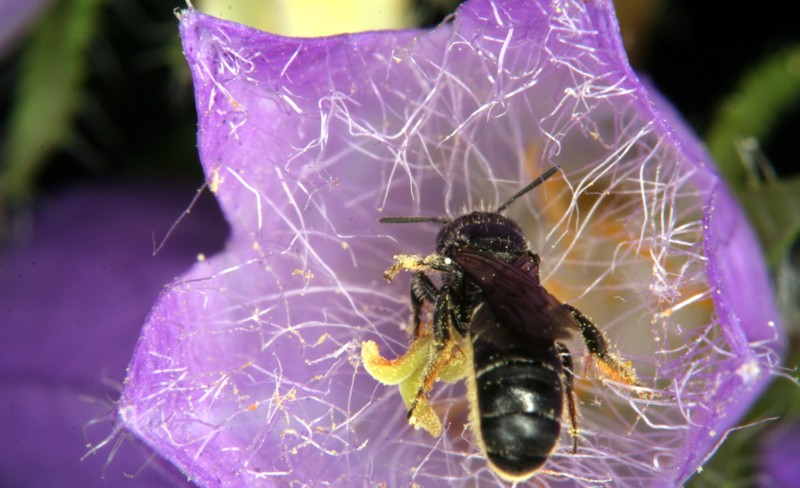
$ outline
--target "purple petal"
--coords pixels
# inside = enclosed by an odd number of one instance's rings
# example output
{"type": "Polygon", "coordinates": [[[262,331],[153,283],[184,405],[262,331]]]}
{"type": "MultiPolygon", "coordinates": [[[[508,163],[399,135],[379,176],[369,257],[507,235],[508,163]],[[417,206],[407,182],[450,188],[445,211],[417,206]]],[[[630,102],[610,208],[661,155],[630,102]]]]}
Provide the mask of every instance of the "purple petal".
{"type": "Polygon", "coordinates": [[[3,57],[26,32],[41,13],[53,3],[53,0],[29,0],[22,2],[15,0],[0,0],[0,57],[3,57]]]}
{"type": "Polygon", "coordinates": [[[760,441],[760,460],[758,485],[762,487],[789,486],[796,485],[800,475],[800,465],[796,462],[800,457],[800,422],[796,421],[778,421],[760,441]]]}
{"type": "Polygon", "coordinates": [[[0,422],[0,476],[3,486],[181,486],[181,479],[177,470],[130,437],[113,439],[112,444],[82,461],[91,444],[98,444],[114,430],[114,406],[141,323],[162,286],[191,263],[199,250],[211,251],[218,248],[225,231],[219,222],[198,217],[186,219],[156,257],[152,256],[153,232],[163,235],[192,197],[192,188],[179,193],[172,187],[151,184],[144,188],[130,185],[86,186],[58,196],[34,213],[30,239],[6,247],[0,257],[0,308],[3,312],[3,326],[0,330],[0,422]],[[122,441],[110,460],[111,446],[122,441]]]}
{"type": "MultiPolygon", "coordinates": [[[[432,403],[444,417],[445,433],[439,440],[409,428],[397,390],[379,385],[359,365],[360,341],[374,339],[389,356],[403,353],[409,340],[403,329],[409,318],[407,278],[386,285],[380,278],[396,253],[431,253],[438,227],[431,224],[396,226],[378,224],[380,216],[455,215],[482,205],[493,207],[554,164],[562,169],[564,178],[554,178],[510,209],[542,258],[542,282],[555,296],[579,308],[601,326],[658,397],[636,396],[627,388],[577,371],[581,411],[579,453],[573,455],[567,433],[540,476],[552,485],[676,485],[694,473],[765,385],[781,351],[780,328],[762,258],[740,209],[727,193],[704,152],[668,106],[648,93],[626,63],[613,13],[608,2],[542,2],[473,0],[461,6],[452,22],[431,31],[378,32],[313,39],[283,38],[187,10],[180,21],[185,53],[194,75],[199,121],[199,146],[206,177],[233,229],[225,252],[195,265],[163,294],[143,330],[120,406],[122,422],[201,485],[370,484],[439,486],[499,483],[465,426],[468,408],[462,386],[434,388],[432,403]],[[743,276],[748,282],[746,299],[739,296],[743,276]]],[[[576,340],[568,346],[578,356],[583,346],[576,340]]]]}

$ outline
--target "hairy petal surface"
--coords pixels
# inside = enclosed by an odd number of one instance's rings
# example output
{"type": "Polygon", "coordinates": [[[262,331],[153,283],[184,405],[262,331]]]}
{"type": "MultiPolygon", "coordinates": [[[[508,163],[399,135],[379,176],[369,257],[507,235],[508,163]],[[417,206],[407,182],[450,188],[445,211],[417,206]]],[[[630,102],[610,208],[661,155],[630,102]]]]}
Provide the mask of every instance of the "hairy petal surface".
{"type": "Polygon", "coordinates": [[[759,442],[760,454],[757,479],[758,485],[762,487],[779,486],[792,486],[800,476],[797,460],[800,455],[800,424],[795,420],[781,420],[773,425],[770,430],[759,442]]]}
{"type": "MultiPolygon", "coordinates": [[[[780,327],[763,263],[750,228],[699,145],[668,106],[647,91],[627,65],[610,2],[472,1],[463,4],[452,20],[431,31],[374,32],[315,39],[283,38],[186,10],[180,19],[184,50],[194,75],[199,122],[199,149],[206,177],[233,229],[225,251],[193,267],[163,293],[146,324],[131,366],[119,413],[124,424],[203,486],[285,485],[289,484],[466,486],[500,484],[466,428],[468,407],[462,386],[435,387],[431,402],[446,427],[440,439],[409,427],[399,394],[369,378],[359,360],[360,342],[371,339],[392,357],[406,351],[409,310],[407,276],[388,285],[381,279],[394,254],[432,252],[438,224],[379,225],[381,216],[457,216],[466,210],[492,208],[554,164],[562,173],[513,205],[506,214],[520,222],[542,261],[542,283],[551,293],[593,317],[655,395],[635,395],[627,386],[599,380],[593,371],[576,370],[581,409],[579,452],[573,455],[567,433],[539,476],[551,485],[675,486],[696,470],[764,386],[780,354],[780,327]]],[[[569,346],[580,365],[583,347],[575,340],[569,346]]]]}
{"type": "Polygon", "coordinates": [[[152,488],[186,486],[185,476],[130,435],[121,435],[115,417],[115,400],[119,397],[126,368],[139,333],[140,325],[163,285],[191,264],[198,252],[211,252],[221,249],[226,229],[211,201],[193,207],[192,218],[186,218],[155,257],[153,253],[154,234],[163,236],[183,210],[194,188],[149,181],[124,184],[109,182],[73,186],[45,199],[31,211],[29,233],[19,233],[14,241],[4,242],[0,254],[0,309],[3,315],[0,333],[0,485],[14,487],[34,486],[127,487],[152,488]]]}

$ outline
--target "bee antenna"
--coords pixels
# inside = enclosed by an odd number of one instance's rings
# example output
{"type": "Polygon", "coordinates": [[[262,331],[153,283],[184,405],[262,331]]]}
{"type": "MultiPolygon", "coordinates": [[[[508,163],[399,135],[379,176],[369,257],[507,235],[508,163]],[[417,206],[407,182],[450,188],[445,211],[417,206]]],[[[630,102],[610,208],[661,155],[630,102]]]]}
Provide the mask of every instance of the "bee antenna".
{"type": "Polygon", "coordinates": [[[451,223],[452,219],[445,217],[433,217],[413,216],[411,217],[388,217],[380,218],[379,221],[381,223],[421,223],[430,222],[442,224],[447,224],[451,223]]]}
{"type": "Polygon", "coordinates": [[[557,166],[553,166],[548,170],[523,188],[499,206],[495,212],[500,213],[506,209],[516,200],[542,183],[553,175],[560,168],[557,166]]]}

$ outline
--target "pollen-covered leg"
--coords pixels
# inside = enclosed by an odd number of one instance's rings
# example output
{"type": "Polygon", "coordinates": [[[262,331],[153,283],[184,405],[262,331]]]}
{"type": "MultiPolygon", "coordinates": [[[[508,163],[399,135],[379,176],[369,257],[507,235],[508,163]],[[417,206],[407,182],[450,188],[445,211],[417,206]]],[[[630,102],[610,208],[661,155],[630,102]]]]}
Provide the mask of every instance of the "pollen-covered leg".
{"type": "Polygon", "coordinates": [[[568,404],[568,413],[571,425],[570,434],[573,439],[573,453],[577,453],[577,445],[579,432],[577,422],[577,413],[576,400],[573,385],[573,362],[569,351],[566,346],[560,343],[556,343],[557,350],[561,358],[562,368],[562,379],[568,404]]]}
{"type": "Polygon", "coordinates": [[[403,271],[413,271],[422,272],[431,270],[442,271],[448,271],[453,267],[449,259],[436,254],[431,254],[424,257],[420,255],[411,255],[401,254],[394,256],[395,264],[384,273],[384,277],[387,281],[391,282],[397,274],[403,271]]]}
{"type": "Polygon", "coordinates": [[[405,406],[409,423],[416,428],[422,428],[434,437],[440,436],[442,429],[441,422],[426,397],[436,380],[454,383],[462,379],[466,375],[467,360],[459,345],[448,336],[436,338],[430,332],[425,332],[414,340],[405,354],[394,359],[387,359],[381,356],[378,346],[374,341],[363,341],[361,353],[362,362],[367,372],[379,382],[389,385],[398,385],[403,402],[405,406]]]}
{"type": "MultiPolygon", "coordinates": [[[[603,332],[598,329],[593,323],[578,310],[570,305],[565,305],[578,322],[583,339],[590,355],[588,361],[594,359],[598,360],[594,363],[603,376],[628,385],[643,388],[645,387],[637,379],[636,373],[630,362],[622,360],[609,352],[608,342],[603,332]]],[[[642,394],[640,389],[638,394],[642,394]]]]}
{"type": "Polygon", "coordinates": [[[449,361],[453,353],[454,344],[451,339],[448,319],[451,314],[451,301],[449,290],[443,286],[436,299],[432,328],[433,342],[430,354],[426,363],[423,378],[416,397],[409,409],[407,415],[410,420],[419,402],[431,388],[442,367],[449,361]]]}
{"type": "Polygon", "coordinates": [[[413,317],[413,331],[415,339],[422,334],[421,321],[422,306],[426,300],[431,303],[436,303],[438,290],[429,277],[422,272],[416,272],[412,275],[410,292],[413,317]]]}
{"type": "Polygon", "coordinates": [[[441,352],[437,355],[433,352],[436,348],[434,344],[430,343],[431,353],[428,363],[417,371],[411,381],[405,382],[400,385],[402,397],[407,408],[407,417],[410,424],[417,428],[422,428],[434,437],[439,437],[441,433],[441,422],[428,401],[427,395],[437,380],[453,383],[462,379],[465,375],[465,369],[466,359],[460,351],[454,341],[449,341],[441,352]]]}

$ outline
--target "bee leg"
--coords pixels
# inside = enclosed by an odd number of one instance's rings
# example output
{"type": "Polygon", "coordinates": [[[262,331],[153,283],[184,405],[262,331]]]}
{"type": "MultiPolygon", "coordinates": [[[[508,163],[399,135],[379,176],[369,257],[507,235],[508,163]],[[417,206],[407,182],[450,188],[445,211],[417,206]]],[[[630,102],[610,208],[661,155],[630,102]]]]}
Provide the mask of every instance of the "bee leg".
{"type": "Polygon", "coordinates": [[[577,411],[575,395],[573,385],[573,363],[571,355],[569,351],[565,345],[560,343],[555,344],[561,359],[563,374],[563,382],[568,403],[568,413],[570,418],[571,428],[570,434],[573,438],[573,454],[577,453],[578,438],[577,411]]]}
{"type": "Polygon", "coordinates": [[[437,299],[438,291],[429,277],[422,272],[416,272],[412,275],[410,291],[413,316],[413,327],[414,339],[418,338],[422,332],[421,327],[421,318],[422,306],[426,300],[431,303],[435,303],[437,299]]]}
{"type": "Polygon", "coordinates": [[[445,349],[452,349],[453,343],[451,340],[448,319],[451,315],[451,300],[448,288],[443,286],[439,291],[435,304],[432,329],[433,337],[433,350],[425,366],[425,371],[418,392],[407,413],[407,418],[411,418],[417,405],[420,400],[431,387],[437,376],[441,368],[445,363],[451,352],[445,349]]]}
{"type": "Polygon", "coordinates": [[[597,358],[600,362],[599,366],[602,373],[614,380],[619,381],[632,386],[642,386],[637,380],[635,372],[629,363],[619,359],[609,352],[608,342],[603,332],[598,329],[589,319],[573,306],[566,304],[565,305],[577,321],[584,341],[591,357],[597,358]]]}
{"type": "Polygon", "coordinates": [[[590,354],[594,355],[603,362],[609,359],[608,344],[604,333],[597,328],[592,322],[577,309],[569,304],[564,304],[577,321],[584,341],[590,354]]]}
{"type": "Polygon", "coordinates": [[[464,295],[466,297],[466,288],[462,288],[451,296],[448,305],[451,323],[453,327],[462,337],[466,337],[470,331],[470,323],[472,312],[471,308],[462,303],[464,295]],[[458,299],[460,295],[462,298],[458,299]]]}

